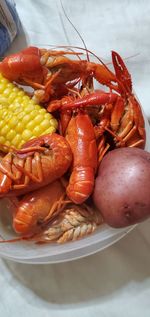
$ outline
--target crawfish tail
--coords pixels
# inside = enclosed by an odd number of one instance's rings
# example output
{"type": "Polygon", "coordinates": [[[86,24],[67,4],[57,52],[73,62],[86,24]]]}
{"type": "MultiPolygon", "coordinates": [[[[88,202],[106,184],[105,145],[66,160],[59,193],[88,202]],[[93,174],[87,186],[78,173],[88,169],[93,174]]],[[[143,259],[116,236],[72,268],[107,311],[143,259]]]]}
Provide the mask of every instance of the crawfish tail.
{"type": "Polygon", "coordinates": [[[72,117],[69,123],[66,137],[71,147],[73,154],[73,161],[72,172],[67,189],[67,194],[70,199],[75,203],[80,204],[88,198],[92,192],[94,184],[94,176],[97,166],[97,149],[95,135],[93,126],[90,119],[88,115],[79,113],[76,117],[72,117]]]}
{"type": "Polygon", "coordinates": [[[68,196],[75,203],[80,204],[86,200],[90,195],[91,193],[91,189],[93,189],[94,185],[94,172],[92,167],[87,166],[78,166],[74,168],[70,178],[69,184],[66,191],[68,196]]]}
{"type": "Polygon", "coordinates": [[[61,214],[59,214],[57,218],[52,221],[49,228],[46,228],[46,230],[34,236],[33,239],[37,243],[51,243],[49,242],[65,243],[69,241],[74,241],[94,232],[97,228],[97,227],[103,223],[103,220],[101,215],[99,211],[95,209],[92,208],[92,210],[85,204],[79,206],[72,204],[69,205],[69,206],[65,208],[61,214]]]}

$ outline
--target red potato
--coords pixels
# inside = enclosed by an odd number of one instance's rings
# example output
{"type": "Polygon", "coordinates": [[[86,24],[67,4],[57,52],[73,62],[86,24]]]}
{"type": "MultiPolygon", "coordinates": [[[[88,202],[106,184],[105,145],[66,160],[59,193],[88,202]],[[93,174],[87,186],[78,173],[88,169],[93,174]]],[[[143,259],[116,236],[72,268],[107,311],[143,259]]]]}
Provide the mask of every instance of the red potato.
{"type": "Polygon", "coordinates": [[[124,227],[141,222],[148,218],[150,215],[150,153],[138,148],[119,148],[121,149],[116,149],[108,153],[103,159],[98,171],[98,175],[96,179],[94,192],[93,196],[93,200],[96,206],[100,211],[106,223],[115,228],[124,227]]]}

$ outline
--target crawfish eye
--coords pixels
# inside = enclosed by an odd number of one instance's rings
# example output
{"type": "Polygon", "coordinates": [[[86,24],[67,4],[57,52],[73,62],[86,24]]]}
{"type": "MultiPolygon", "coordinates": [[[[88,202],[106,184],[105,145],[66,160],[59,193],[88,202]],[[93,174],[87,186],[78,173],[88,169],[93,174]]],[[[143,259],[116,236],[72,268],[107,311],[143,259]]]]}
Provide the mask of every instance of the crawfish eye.
{"type": "Polygon", "coordinates": [[[40,226],[43,224],[43,218],[37,220],[37,225],[40,226]]]}
{"type": "Polygon", "coordinates": [[[50,155],[50,154],[52,151],[52,149],[50,145],[46,143],[41,146],[44,147],[44,151],[45,155],[50,155]]]}
{"type": "Polygon", "coordinates": [[[50,149],[50,145],[49,144],[45,144],[45,148],[50,149]]]}
{"type": "Polygon", "coordinates": [[[47,149],[50,149],[50,147],[48,143],[44,143],[40,146],[45,148],[47,149]]]}

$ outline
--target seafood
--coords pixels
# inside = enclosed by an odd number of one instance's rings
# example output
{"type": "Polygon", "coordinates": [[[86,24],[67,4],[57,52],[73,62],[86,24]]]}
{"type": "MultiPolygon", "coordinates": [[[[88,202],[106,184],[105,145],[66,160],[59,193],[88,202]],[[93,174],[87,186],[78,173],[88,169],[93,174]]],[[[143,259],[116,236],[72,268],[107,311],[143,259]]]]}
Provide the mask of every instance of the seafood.
{"type": "Polygon", "coordinates": [[[28,84],[36,88],[40,88],[43,83],[47,82],[48,67],[52,67],[57,65],[57,66],[69,59],[63,55],[79,55],[83,54],[79,52],[78,53],[69,51],[62,51],[42,49],[38,48],[39,47],[30,46],[14,54],[12,54],[4,58],[0,65],[0,72],[7,78],[11,81],[14,81],[26,85],[28,84]]]}
{"type": "MultiPolygon", "coordinates": [[[[76,54],[71,52],[59,51],[40,49],[36,47],[28,47],[19,52],[11,55],[4,58],[2,62],[0,62],[0,72],[3,76],[11,81],[15,81],[17,83],[24,85],[30,86],[36,90],[38,90],[37,93],[38,98],[35,98],[40,102],[44,102],[49,99],[49,95],[53,95],[54,91],[53,82],[55,83],[59,73],[59,70],[53,73],[49,71],[48,67],[49,63],[52,64],[50,61],[51,58],[62,60],[62,64],[64,59],[65,61],[65,56],[60,56],[67,54],[76,54]]],[[[63,85],[62,88],[63,91],[63,85]]]]}
{"type": "Polygon", "coordinates": [[[29,141],[19,150],[13,150],[8,153],[4,157],[0,162],[0,197],[9,196],[9,195],[18,196],[34,190],[48,184],[61,177],[68,169],[72,161],[72,153],[69,145],[65,138],[57,134],[53,133],[36,138],[29,141]]]}
{"type": "Polygon", "coordinates": [[[78,113],[77,115],[72,117],[70,121],[67,129],[66,138],[72,150],[73,154],[73,159],[72,170],[70,178],[69,183],[66,190],[68,196],[74,203],[79,204],[83,203],[91,194],[93,190],[94,184],[94,177],[97,167],[97,151],[96,140],[94,132],[93,126],[89,117],[87,114],[78,113]]]}
{"type": "Polygon", "coordinates": [[[72,55],[79,56],[83,52],[78,52],[62,51],[41,49],[36,47],[29,47],[15,54],[13,54],[5,58],[0,64],[0,73],[8,79],[17,83],[30,86],[37,90],[34,94],[37,102],[46,102],[52,97],[56,97],[56,98],[66,92],[66,84],[74,80],[82,80],[84,84],[90,81],[90,78],[94,78],[103,85],[107,85],[111,89],[118,91],[118,87],[113,82],[117,83],[117,78],[106,66],[101,60],[99,64],[85,60],[74,60],[69,58],[64,55],[72,55]]]}
{"type": "Polygon", "coordinates": [[[97,228],[97,227],[103,223],[102,217],[100,213],[96,208],[90,207],[86,204],[81,204],[83,205],[78,206],[74,204],[70,204],[65,207],[61,213],[59,213],[58,217],[51,221],[50,225],[41,232],[33,236],[32,240],[38,243],[45,243],[56,242],[61,244],[70,241],[74,241],[94,232],[97,228]]]}
{"type": "MultiPolygon", "coordinates": [[[[32,234],[40,231],[45,224],[53,217],[57,214],[61,212],[62,208],[66,205],[66,194],[65,189],[61,180],[56,180],[50,184],[31,193],[27,194],[13,204],[13,197],[12,199],[11,210],[9,211],[13,213],[13,228],[16,233],[23,235],[32,234]]],[[[11,197],[10,200],[11,202],[11,197]]]]}
{"type": "MultiPolygon", "coordinates": [[[[108,129],[108,123],[104,130],[107,129],[115,137],[118,142],[117,145],[121,144],[123,147],[127,142],[127,145],[132,146],[140,146],[145,147],[145,137],[144,120],[140,105],[139,104],[134,95],[131,94],[128,98],[124,100],[124,99],[116,94],[112,93],[108,93],[96,91],[96,92],[90,94],[71,102],[65,102],[62,109],[67,111],[73,109],[79,109],[105,105],[105,106],[102,110],[101,114],[103,114],[103,120],[104,118],[108,119],[108,107],[110,112],[109,117],[109,123],[110,129],[108,129]]],[[[99,118],[99,124],[96,128],[98,135],[98,128],[100,128],[99,134],[101,135],[101,129],[102,125],[101,118],[99,118]]]]}
{"type": "MultiPolygon", "coordinates": [[[[105,85],[110,89],[120,94],[119,95],[115,93],[95,92],[77,100],[72,101],[71,96],[66,96],[58,101],[54,99],[48,106],[48,111],[51,112],[60,109],[70,110],[70,108],[90,106],[94,105],[113,104],[112,112],[110,120],[110,127],[119,142],[116,144],[120,144],[124,145],[132,137],[132,146],[144,146],[145,135],[144,130],[144,122],[142,113],[138,102],[132,92],[132,84],[131,77],[122,59],[118,53],[112,51],[112,60],[115,72],[115,74],[100,60],[101,64],[97,64],[86,60],[72,60],[65,56],[67,54],[71,54],[76,56],[83,53],[63,51],[40,49],[36,47],[28,47],[27,49],[23,50],[19,53],[5,58],[0,64],[0,70],[4,76],[11,80],[21,83],[30,85],[36,89],[43,89],[44,93],[39,100],[42,101],[49,100],[55,89],[56,96],[60,95],[56,92],[60,90],[64,84],[68,83],[73,80],[80,79],[84,86],[88,78],[94,78],[103,85],[105,85]]],[[[65,118],[65,114],[63,114],[63,118],[65,118]]],[[[63,93],[67,91],[65,89],[63,93]]]]}
{"type": "Polygon", "coordinates": [[[63,200],[64,196],[64,192],[61,187],[60,182],[57,181],[43,188],[42,187],[42,191],[38,190],[30,194],[22,199],[15,208],[13,207],[10,211],[14,213],[13,223],[13,227],[16,232],[20,234],[20,236],[16,238],[12,239],[4,239],[0,240],[0,243],[10,243],[25,240],[37,243],[37,244],[50,243],[52,242],[63,243],[70,241],[74,241],[94,232],[103,222],[103,219],[99,211],[94,207],[88,206],[88,204],[77,205],[70,202],[65,199],[63,200]],[[44,207],[44,213],[42,207],[45,202],[46,198],[46,207],[44,207]],[[52,202],[50,199],[51,196],[52,202]]]}
{"type": "MultiPolygon", "coordinates": [[[[31,86],[34,90],[32,99],[43,103],[48,112],[52,112],[59,123],[58,134],[45,135],[29,141],[19,150],[9,148],[9,152],[0,161],[0,197],[8,197],[12,203],[13,223],[14,230],[22,236],[17,240],[28,239],[41,243],[56,241],[60,243],[77,239],[93,231],[102,222],[95,209],[92,215],[89,204],[93,190],[97,168],[106,152],[117,147],[145,147],[145,133],[144,120],[141,108],[132,90],[131,76],[119,54],[112,50],[112,61],[114,69],[114,74],[99,58],[99,63],[93,63],[89,59],[85,60],[80,58],[84,50],[77,52],[40,49],[36,47],[29,47],[16,54],[5,58],[0,64],[0,72],[8,79],[17,83],[31,86]],[[102,85],[106,86],[107,90],[95,90],[93,78],[102,85]],[[60,179],[65,174],[66,180],[65,187],[60,179]],[[72,59],[67,56],[72,55],[72,59]]],[[[87,55],[89,51],[85,48],[87,55]]]]}
{"type": "Polygon", "coordinates": [[[112,56],[113,63],[117,80],[117,89],[118,93],[110,91],[111,92],[97,91],[88,93],[84,96],[77,97],[73,96],[67,96],[59,100],[55,100],[50,102],[48,106],[47,110],[51,112],[58,110],[64,115],[65,112],[72,111],[79,109],[84,109],[88,112],[90,107],[94,112],[98,106],[100,110],[97,117],[97,122],[94,127],[97,140],[99,136],[99,143],[98,147],[100,152],[99,159],[100,162],[102,158],[104,153],[108,150],[110,146],[106,139],[108,139],[104,135],[106,131],[110,133],[113,138],[114,147],[128,146],[133,147],[139,147],[144,148],[146,139],[145,134],[144,120],[141,108],[135,96],[132,91],[132,86],[131,77],[122,59],[119,54],[113,51],[112,56]]]}

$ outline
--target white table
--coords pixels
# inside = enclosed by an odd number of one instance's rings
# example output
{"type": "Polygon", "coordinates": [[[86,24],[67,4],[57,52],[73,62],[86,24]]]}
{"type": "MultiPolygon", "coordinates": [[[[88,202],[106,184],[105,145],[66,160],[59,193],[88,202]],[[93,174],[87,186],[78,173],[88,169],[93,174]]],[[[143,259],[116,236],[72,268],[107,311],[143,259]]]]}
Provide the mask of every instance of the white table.
{"type": "MultiPolygon", "coordinates": [[[[0,284],[1,288],[0,303],[0,316],[25,317],[30,315],[38,317],[42,316],[47,317],[51,316],[58,317],[76,316],[127,317],[150,317],[150,237],[149,232],[150,220],[139,226],[122,240],[102,252],[74,262],[52,265],[42,265],[38,266],[19,264],[4,260],[0,260],[0,284]]],[[[72,1],[63,0],[63,3],[68,15],[83,37],[89,49],[93,50],[99,55],[106,59],[110,58],[111,49],[118,51],[124,57],[133,57],[128,59],[128,64],[133,77],[134,87],[148,117],[150,118],[150,95],[149,91],[150,83],[149,31],[150,27],[150,2],[145,0],[121,1],[80,0],[72,1]]],[[[64,17],[62,11],[60,16],[61,7],[59,1],[29,0],[16,0],[18,10],[23,26],[24,34],[16,39],[10,51],[13,51],[30,44],[34,45],[49,44],[63,44],[82,45],[81,41],[64,17]],[[65,34],[62,21],[64,21],[66,32],[65,34]]]]}

